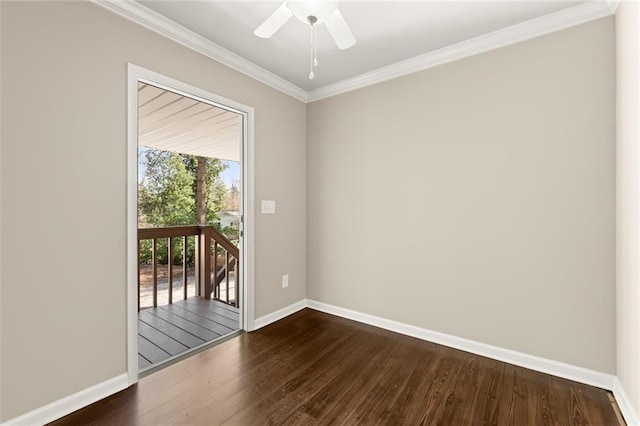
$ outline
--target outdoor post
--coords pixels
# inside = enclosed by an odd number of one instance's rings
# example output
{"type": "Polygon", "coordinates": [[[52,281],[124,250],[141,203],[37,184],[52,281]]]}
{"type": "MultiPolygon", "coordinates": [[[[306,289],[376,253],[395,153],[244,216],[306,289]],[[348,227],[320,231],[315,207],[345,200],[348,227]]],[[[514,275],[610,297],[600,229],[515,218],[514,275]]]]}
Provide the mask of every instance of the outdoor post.
{"type": "Polygon", "coordinates": [[[170,236],[168,239],[168,303],[171,304],[173,303],[173,240],[170,236]]]}
{"type": "Polygon", "coordinates": [[[211,236],[208,227],[200,226],[200,249],[198,255],[200,267],[199,270],[200,275],[199,290],[199,296],[204,299],[211,299],[211,293],[211,236]]]}
{"type": "Polygon", "coordinates": [[[137,260],[137,280],[138,300],[138,311],[140,311],[141,286],[141,269],[140,265],[141,251],[141,243],[139,237],[137,245],[138,248],[137,253],[138,251],[137,260]]]}

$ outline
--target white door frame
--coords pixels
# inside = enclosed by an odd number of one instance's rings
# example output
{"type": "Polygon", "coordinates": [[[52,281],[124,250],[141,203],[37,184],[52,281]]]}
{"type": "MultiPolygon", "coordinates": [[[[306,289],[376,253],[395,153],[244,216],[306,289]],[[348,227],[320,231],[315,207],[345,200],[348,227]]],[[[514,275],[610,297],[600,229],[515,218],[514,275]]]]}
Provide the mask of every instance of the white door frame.
{"type": "Polygon", "coordinates": [[[129,385],[138,382],[138,349],[137,338],[138,304],[137,239],[138,225],[137,221],[138,151],[138,82],[142,81],[237,113],[243,116],[243,137],[240,162],[242,199],[241,204],[243,219],[242,229],[244,236],[240,238],[241,262],[241,279],[240,328],[249,331],[254,329],[254,221],[254,112],[253,108],[133,64],[129,63],[127,96],[128,100],[127,121],[127,372],[129,385]]]}

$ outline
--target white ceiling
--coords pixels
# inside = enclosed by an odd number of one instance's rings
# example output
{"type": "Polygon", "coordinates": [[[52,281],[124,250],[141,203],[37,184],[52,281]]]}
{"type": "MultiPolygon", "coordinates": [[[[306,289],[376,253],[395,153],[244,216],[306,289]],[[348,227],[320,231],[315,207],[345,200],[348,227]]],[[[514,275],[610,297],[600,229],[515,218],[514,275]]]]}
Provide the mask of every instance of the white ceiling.
{"type": "Polygon", "coordinates": [[[293,17],[270,39],[260,39],[252,33],[282,2],[278,1],[163,1],[138,1],[144,6],[309,92],[310,91],[352,78],[379,68],[440,49],[527,21],[585,3],[581,1],[347,1],[340,1],[340,8],[357,41],[356,45],[346,50],[339,50],[323,25],[318,30],[318,66],[315,80],[309,80],[309,27],[293,17]]]}

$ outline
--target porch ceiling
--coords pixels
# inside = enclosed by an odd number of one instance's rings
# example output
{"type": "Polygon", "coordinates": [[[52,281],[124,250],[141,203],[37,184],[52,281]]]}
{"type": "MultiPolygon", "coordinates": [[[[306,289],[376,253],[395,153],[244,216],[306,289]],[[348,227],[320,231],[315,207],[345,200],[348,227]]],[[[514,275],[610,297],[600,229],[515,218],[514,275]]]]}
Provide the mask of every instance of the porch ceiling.
{"type": "Polygon", "coordinates": [[[236,161],[240,161],[240,151],[242,132],[242,116],[236,113],[144,83],[138,83],[138,115],[139,119],[138,132],[138,140],[139,146],[147,147],[193,155],[236,161]]]}

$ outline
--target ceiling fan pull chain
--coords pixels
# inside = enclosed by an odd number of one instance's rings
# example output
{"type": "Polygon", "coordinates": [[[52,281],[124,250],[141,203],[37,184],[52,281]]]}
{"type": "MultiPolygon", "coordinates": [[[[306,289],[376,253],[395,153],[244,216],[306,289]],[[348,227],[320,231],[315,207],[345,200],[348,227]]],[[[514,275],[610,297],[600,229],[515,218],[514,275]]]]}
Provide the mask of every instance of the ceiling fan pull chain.
{"type": "Polygon", "coordinates": [[[317,67],[318,66],[317,55],[317,30],[315,25],[312,26],[313,30],[313,65],[317,67]]]}
{"type": "Polygon", "coordinates": [[[315,76],[313,71],[314,65],[314,53],[315,49],[314,42],[314,26],[312,23],[310,26],[310,70],[309,79],[312,80],[316,77],[315,76]]]}

